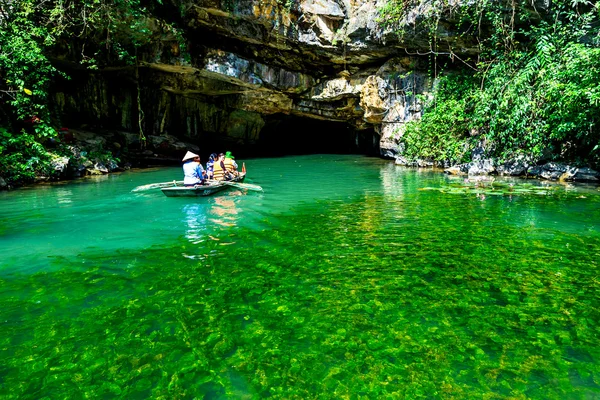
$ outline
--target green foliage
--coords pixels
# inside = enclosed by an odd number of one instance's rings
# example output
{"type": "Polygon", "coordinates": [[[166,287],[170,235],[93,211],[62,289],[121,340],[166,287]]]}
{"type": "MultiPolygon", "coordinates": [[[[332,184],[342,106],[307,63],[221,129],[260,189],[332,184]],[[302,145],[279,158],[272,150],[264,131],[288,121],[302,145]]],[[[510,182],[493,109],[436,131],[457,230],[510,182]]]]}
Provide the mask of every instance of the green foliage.
{"type": "Polygon", "coordinates": [[[382,10],[382,20],[390,26],[396,26],[401,36],[417,26],[430,31],[436,46],[443,47],[435,38],[438,20],[452,14],[454,20],[490,27],[491,31],[477,34],[480,39],[482,55],[474,80],[469,80],[470,87],[450,87],[443,83],[455,80],[451,76],[442,78],[432,105],[426,105],[422,121],[409,124],[402,140],[407,151],[407,156],[459,161],[477,141],[484,140],[491,154],[502,159],[519,153],[531,155],[538,159],[549,157],[579,163],[600,163],[598,118],[600,102],[600,50],[595,44],[598,37],[598,22],[596,8],[578,1],[557,1],[543,14],[526,9],[527,5],[516,5],[508,9],[500,2],[477,1],[468,8],[450,8],[445,1],[433,1],[427,10],[433,16],[432,20],[418,20],[414,26],[406,24],[407,10],[422,2],[404,2],[390,1],[382,10]]]}
{"type": "Polygon", "coordinates": [[[21,181],[31,181],[36,177],[36,172],[49,172],[49,155],[45,149],[38,141],[35,136],[23,130],[19,135],[14,135],[4,128],[0,128],[0,175],[10,184],[21,181]]]}
{"type": "Polygon", "coordinates": [[[0,137],[0,176],[12,183],[32,180],[36,174],[46,174],[49,170],[50,157],[45,147],[49,143],[55,143],[57,122],[48,109],[48,96],[49,84],[59,73],[52,65],[47,56],[53,49],[65,47],[78,57],[81,64],[93,70],[107,63],[127,65],[137,64],[137,49],[153,41],[152,33],[158,31],[167,34],[182,43],[180,31],[172,25],[154,21],[149,16],[149,7],[158,7],[163,3],[158,0],[143,2],[139,0],[86,0],[78,2],[63,1],[22,0],[9,2],[0,8],[0,125],[2,129],[0,137]]]}
{"type": "Polygon", "coordinates": [[[425,100],[423,118],[419,121],[413,121],[408,123],[401,139],[404,144],[404,154],[408,159],[424,158],[441,161],[461,162],[465,160],[467,156],[469,131],[467,105],[469,92],[473,84],[473,79],[466,75],[458,75],[446,76],[439,81],[436,98],[429,101],[425,100]]]}
{"type": "Polygon", "coordinates": [[[288,10],[289,10],[295,5],[296,1],[294,0],[277,0],[277,2],[288,10]]]}
{"type": "Polygon", "coordinates": [[[115,163],[119,163],[120,159],[114,156],[111,151],[101,148],[96,150],[90,151],[89,154],[85,155],[87,159],[92,160],[96,162],[100,162],[104,164],[115,163]]]}
{"type": "Polygon", "coordinates": [[[599,108],[599,75],[600,49],[590,47],[580,43],[560,43],[554,46],[548,37],[542,35],[537,42],[537,48],[531,52],[515,54],[509,59],[494,63],[487,74],[484,89],[477,91],[474,97],[473,124],[490,140],[496,142],[501,152],[512,152],[524,150],[540,158],[546,150],[551,150],[554,155],[573,161],[578,156],[588,159],[593,158],[592,150],[599,137],[600,132],[597,123],[599,108]],[[562,147],[568,143],[569,149],[562,147]]]}
{"type": "Polygon", "coordinates": [[[11,9],[11,18],[0,20],[0,126],[5,125],[0,130],[0,175],[10,183],[17,181],[27,181],[33,179],[36,171],[44,171],[48,169],[49,163],[48,155],[42,144],[46,140],[53,138],[56,134],[49,121],[50,117],[47,107],[47,91],[50,80],[57,73],[44,54],[45,48],[54,43],[46,27],[37,23],[34,17],[35,9],[30,2],[25,1],[14,5],[11,9]]]}

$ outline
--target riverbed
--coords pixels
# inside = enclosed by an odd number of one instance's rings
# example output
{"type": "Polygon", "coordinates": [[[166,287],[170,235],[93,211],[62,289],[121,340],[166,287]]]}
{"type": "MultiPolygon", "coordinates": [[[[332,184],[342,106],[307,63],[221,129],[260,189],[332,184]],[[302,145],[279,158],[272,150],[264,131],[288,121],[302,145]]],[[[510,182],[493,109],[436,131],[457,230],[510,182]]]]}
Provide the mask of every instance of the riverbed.
{"type": "Polygon", "coordinates": [[[524,398],[555,399],[600,397],[600,192],[597,186],[560,184],[535,181],[450,177],[435,171],[404,168],[382,159],[353,155],[314,155],[245,160],[249,183],[261,185],[263,193],[233,188],[207,198],[167,198],[159,190],[132,192],[136,186],[181,179],[181,168],[157,168],[32,187],[0,194],[0,395],[4,398],[288,398],[524,398]]]}

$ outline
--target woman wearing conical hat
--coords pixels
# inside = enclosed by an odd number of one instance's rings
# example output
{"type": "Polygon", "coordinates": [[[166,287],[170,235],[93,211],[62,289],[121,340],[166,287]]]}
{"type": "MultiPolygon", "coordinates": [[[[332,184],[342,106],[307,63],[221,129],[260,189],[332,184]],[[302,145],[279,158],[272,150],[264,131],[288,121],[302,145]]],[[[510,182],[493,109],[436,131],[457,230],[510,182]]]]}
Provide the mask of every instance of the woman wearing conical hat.
{"type": "Polygon", "coordinates": [[[200,162],[200,156],[192,152],[188,151],[182,160],[183,164],[184,180],[184,186],[191,186],[200,185],[204,184],[205,176],[205,172],[200,162]]]}

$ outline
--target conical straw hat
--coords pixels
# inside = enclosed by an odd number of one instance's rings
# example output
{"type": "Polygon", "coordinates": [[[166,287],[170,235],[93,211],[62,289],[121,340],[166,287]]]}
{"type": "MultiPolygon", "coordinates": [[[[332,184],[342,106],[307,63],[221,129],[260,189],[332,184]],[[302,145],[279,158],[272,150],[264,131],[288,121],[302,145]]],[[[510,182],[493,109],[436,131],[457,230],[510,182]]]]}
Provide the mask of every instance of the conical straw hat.
{"type": "Polygon", "coordinates": [[[189,151],[187,151],[187,152],[184,157],[183,156],[182,162],[185,162],[187,160],[192,159],[196,157],[200,157],[198,155],[189,151]]]}

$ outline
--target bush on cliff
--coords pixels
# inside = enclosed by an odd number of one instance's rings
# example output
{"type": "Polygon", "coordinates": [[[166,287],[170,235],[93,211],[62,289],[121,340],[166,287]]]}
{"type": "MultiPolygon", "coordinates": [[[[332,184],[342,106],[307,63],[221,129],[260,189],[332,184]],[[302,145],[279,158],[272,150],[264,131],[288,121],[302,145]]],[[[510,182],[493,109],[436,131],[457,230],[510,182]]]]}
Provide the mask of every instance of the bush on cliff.
{"type": "MultiPolygon", "coordinates": [[[[460,10],[464,23],[482,23],[492,30],[482,38],[482,55],[472,79],[462,74],[450,73],[440,78],[433,100],[427,103],[421,120],[409,123],[401,139],[407,158],[428,158],[436,160],[465,161],[469,156],[469,150],[484,142],[489,155],[501,159],[511,158],[517,154],[526,154],[538,159],[549,158],[597,166],[600,162],[600,125],[600,49],[598,45],[598,20],[595,6],[590,8],[590,3],[560,0],[553,3],[549,9],[533,18],[523,8],[511,10],[496,2],[478,1],[460,10]]],[[[431,7],[432,21],[422,23],[430,30],[434,41],[437,24],[448,9],[444,2],[433,1],[431,7]]],[[[400,20],[407,3],[392,1],[382,11],[390,24],[400,20]]]]}
{"type": "MultiPolygon", "coordinates": [[[[0,177],[12,185],[33,181],[36,176],[52,174],[51,161],[52,155],[47,148],[57,146],[57,130],[59,122],[50,110],[49,97],[50,83],[61,73],[54,68],[47,55],[58,46],[65,49],[82,64],[93,69],[104,61],[109,61],[114,64],[130,64],[135,62],[135,48],[151,41],[147,9],[137,0],[86,0],[75,2],[32,0],[0,2],[0,177]]],[[[147,2],[148,6],[160,4],[160,0],[147,2]]],[[[57,153],[69,153],[58,148],[57,153]]]]}

